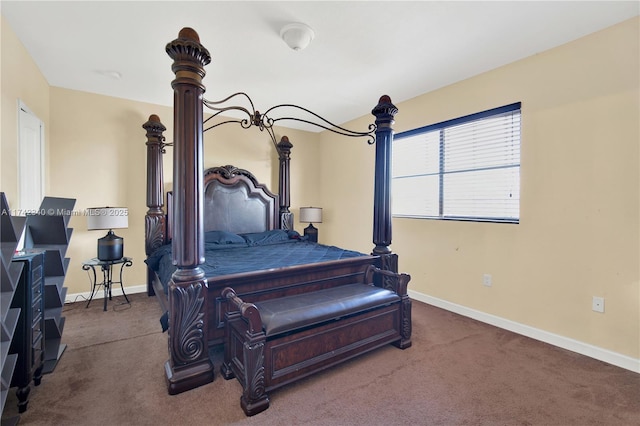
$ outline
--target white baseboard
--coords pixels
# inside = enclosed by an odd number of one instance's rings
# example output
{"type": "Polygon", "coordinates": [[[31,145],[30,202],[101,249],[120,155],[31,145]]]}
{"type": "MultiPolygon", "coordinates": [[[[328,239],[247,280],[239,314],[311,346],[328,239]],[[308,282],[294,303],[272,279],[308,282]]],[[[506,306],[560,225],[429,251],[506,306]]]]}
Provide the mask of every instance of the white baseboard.
{"type": "MultiPolygon", "coordinates": [[[[87,292],[77,293],[71,294],[67,294],[65,298],[65,304],[88,300],[91,295],[91,291],[87,292]]],[[[139,285],[137,286],[128,286],[125,290],[126,295],[138,293],[143,293],[147,291],[146,285],[139,285]]],[[[100,299],[104,299],[104,292],[101,286],[93,297],[93,300],[100,299]]],[[[122,291],[119,285],[112,288],[112,296],[122,296],[122,291]]]]}
{"type": "Polygon", "coordinates": [[[409,290],[408,293],[411,298],[455,313],[537,340],[568,350],[635,372],[640,374],[640,360],[621,354],[549,332],[476,310],[444,300],[413,291],[409,290]]]}

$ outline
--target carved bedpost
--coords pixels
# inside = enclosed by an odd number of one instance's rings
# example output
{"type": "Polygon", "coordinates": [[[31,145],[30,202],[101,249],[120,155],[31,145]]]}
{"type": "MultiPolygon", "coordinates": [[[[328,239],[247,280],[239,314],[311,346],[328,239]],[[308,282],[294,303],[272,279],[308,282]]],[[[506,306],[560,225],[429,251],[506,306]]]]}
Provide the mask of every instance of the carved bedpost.
{"type": "Polygon", "coordinates": [[[389,246],[392,240],[391,201],[390,195],[391,187],[391,170],[393,131],[394,116],[399,111],[392,103],[389,96],[383,95],[380,99],[378,104],[371,112],[376,118],[376,147],[375,170],[374,204],[373,229],[374,255],[379,255],[381,260],[379,267],[385,270],[398,271],[397,255],[392,253],[389,246]]]}
{"type": "MultiPolygon", "coordinates": [[[[148,209],[145,218],[145,253],[148,256],[157,248],[164,244],[166,240],[166,217],[162,209],[163,205],[164,191],[163,166],[162,157],[165,151],[164,146],[165,137],[162,135],[166,128],[161,122],[157,115],[151,115],[148,121],[141,126],[146,130],[147,143],[147,186],[146,201],[148,209]]],[[[147,290],[149,297],[155,294],[153,287],[152,280],[153,274],[151,270],[147,269],[147,290]]]]}
{"type": "Polygon", "coordinates": [[[277,145],[277,149],[279,157],[279,203],[280,229],[289,230],[293,230],[293,216],[290,210],[290,153],[293,146],[287,136],[283,136],[277,145]]]}
{"type": "Polygon", "coordinates": [[[174,61],[171,69],[177,77],[171,82],[174,90],[174,135],[173,210],[174,214],[172,248],[173,263],[177,266],[169,284],[169,350],[170,358],[165,365],[169,394],[176,394],[210,382],[214,379],[213,366],[208,355],[206,305],[207,282],[203,271],[200,267],[204,260],[203,225],[202,211],[203,175],[203,94],[205,90],[202,80],[205,74],[204,66],[211,62],[209,52],[200,43],[198,34],[192,28],[182,28],[177,39],[167,44],[166,52],[174,61]]]}

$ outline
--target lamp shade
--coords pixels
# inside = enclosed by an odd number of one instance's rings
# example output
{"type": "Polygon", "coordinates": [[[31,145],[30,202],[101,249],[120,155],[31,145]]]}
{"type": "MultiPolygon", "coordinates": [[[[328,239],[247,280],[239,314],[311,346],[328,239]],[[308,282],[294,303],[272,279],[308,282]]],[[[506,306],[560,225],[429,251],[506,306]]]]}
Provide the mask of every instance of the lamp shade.
{"type": "Polygon", "coordinates": [[[309,223],[322,223],[322,208],[314,207],[300,207],[300,222],[309,223]]]}
{"type": "Polygon", "coordinates": [[[87,218],[87,230],[106,230],[122,228],[128,228],[128,209],[121,207],[97,207],[95,208],[89,208],[87,218]]]}

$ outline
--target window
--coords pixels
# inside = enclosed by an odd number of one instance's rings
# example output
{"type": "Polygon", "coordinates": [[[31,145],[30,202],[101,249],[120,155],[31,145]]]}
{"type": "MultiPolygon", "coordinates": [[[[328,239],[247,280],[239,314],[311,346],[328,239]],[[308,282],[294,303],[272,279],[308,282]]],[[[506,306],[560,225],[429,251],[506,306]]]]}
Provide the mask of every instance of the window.
{"type": "Polygon", "coordinates": [[[392,212],[394,217],[429,218],[519,223],[520,175],[520,102],[502,107],[397,134],[393,143],[392,212]]]}

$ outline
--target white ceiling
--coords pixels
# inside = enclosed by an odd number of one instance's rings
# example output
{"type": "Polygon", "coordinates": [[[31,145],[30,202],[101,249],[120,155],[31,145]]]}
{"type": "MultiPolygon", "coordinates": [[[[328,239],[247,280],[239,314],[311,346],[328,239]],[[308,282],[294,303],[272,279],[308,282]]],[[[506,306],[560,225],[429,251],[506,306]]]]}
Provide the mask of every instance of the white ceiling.
{"type": "Polygon", "coordinates": [[[298,1],[273,2],[265,1],[69,1],[4,1],[0,2],[0,11],[33,58],[50,85],[163,105],[171,105],[173,100],[171,60],[165,52],[165,45],[176,38],[181,27],[190,27],[198,31],[202,44],[211,52],[212,62],[206,68],[206,99],[219,100],[236,91],[246,91],[253,99],[257,109],[263,111],[276,104],[293,103],[306,107],[338,124],[368,114],[382,94],[387,94],[397,103],[565,43],[638,15],[639,1],[532,1],[439,1],[364,1],[320,2],[298,1]],[[279,38],[280,27],[293,22],[302,22],[315,29],[315,39],[306,50],[295,52],[279,38]],[[116,80],[108,75],[113,71],[122,77],[116,80]]]}

